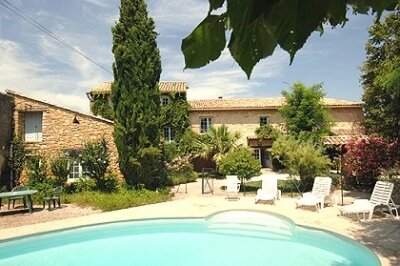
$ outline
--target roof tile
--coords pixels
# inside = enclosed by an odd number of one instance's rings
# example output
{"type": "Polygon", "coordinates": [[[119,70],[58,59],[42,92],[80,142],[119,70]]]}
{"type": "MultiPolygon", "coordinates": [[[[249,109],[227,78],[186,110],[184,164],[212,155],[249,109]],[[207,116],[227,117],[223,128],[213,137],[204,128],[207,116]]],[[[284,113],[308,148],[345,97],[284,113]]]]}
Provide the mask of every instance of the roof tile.
{"type": "MultiPolygon", "coordinates": [[[[276,109],[284,105],[285,101],[284,97],[270,97],[268,98],[259,98],[237,99],[226,99],[190,100],[189,103],[192,110],[232,110],[255,109],[276,109]]],[[[349,101],[338,99],[328,98],[324,98],[323,101],[326,106],[337,106],[348,107],[355,106],[353,107],[361,106],[361,103],[357,102],[349,101]]]]}
{"type": "MultiPolygon", "coordinates": [[[[186,82],[166,81],[161,81],[160,80],[159,85],[160,92],[186,92],[187,88],[187,86],[186,82]]],[[[92,88],[91,92],[102,93],[106,93],[111,91],[111,86],[112,82],[103,82],[97,86],[93,88],[92,88]]]]}

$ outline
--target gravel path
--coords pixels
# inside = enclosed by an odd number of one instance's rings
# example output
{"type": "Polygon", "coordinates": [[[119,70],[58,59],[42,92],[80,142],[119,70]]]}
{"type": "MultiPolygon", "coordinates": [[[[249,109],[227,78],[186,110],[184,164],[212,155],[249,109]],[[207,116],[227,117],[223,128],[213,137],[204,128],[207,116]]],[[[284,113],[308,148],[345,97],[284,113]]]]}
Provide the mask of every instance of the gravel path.
{"type": "Polygon", "coordinates": [[[90,208],[83,208],[70,204],[62,204],[60,208],[53,208],[49,211],[47,208],[43,211],[42,206],[34,206],[34,210],[32,214],[25,210],[20,210],[16,205],[16,209],[13,211],[8,211],[6,205],[3,205],[0,211],[0,229],[15,227],[32,224],[48,222],[49,221],[59,220],[88,215],[101,212],[100,210],[94,210],[90,208]]]}

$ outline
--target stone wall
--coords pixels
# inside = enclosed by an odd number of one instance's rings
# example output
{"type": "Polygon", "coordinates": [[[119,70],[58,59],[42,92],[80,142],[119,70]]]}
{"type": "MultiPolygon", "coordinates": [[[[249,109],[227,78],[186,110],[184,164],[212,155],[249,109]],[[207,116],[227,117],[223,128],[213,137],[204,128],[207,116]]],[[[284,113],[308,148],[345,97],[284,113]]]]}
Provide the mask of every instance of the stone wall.
{"type": "Polygon", "coordinates": [[[8,185],[9,174],[9,170],[6,166],[7,162],[7,158],[9,154],[10,143],[12,139],[12,108],[13,104],[12,102],[12,98],[5,94],[0,93],[0,189],[4,185],[8,185]]]}
{"type": "MultiPolygon", "coordinates": [[[[265,109],[263,110],[230,110],[208,111],[198,110],[189,112],[189,118],[192,129],[196,132],[200,133],[200,117],[211,117],[213,126],[218,126],[225,124],[231,132],[239,131],[241,135],[240,143],[247,145],[247,137],[255,136],[254,132],[259,126],[259,118],[262,116],[268,116],[268,123],[276,127],[281,127],[284,121],[276,109],[265,109]]],[[[338,135],[357,134],[361,133],[359,125],[363,120],[363,115],[361,106],[356,106],[354,107],[334,107],[328,108],[329,115],[334,123],[332,131],[338,135]]]]}
{"type": "Polygon", "coordinates": [[[32,99],[16,94],[8,93],[14,96],[15,109],[13,116],[14,116],[15,132],[24,139],[24,115],[28,112],[42,112],[42,141],[36,142],[25,142],[27,149],[34,151],[44,152],[49,160],[60,152],[73,149],[82,149],[85,143],[89,141],[97,140],[103,137],[106,141],[110,152],[110,163],[109,170],[115,173],[122,178],[118,165],[118,154],[113,137],[113,122],[107,120],[84,114],[60,107],[32,99]],[[79,121],[79,123],[72,123],[75,121],[79,121]]]}

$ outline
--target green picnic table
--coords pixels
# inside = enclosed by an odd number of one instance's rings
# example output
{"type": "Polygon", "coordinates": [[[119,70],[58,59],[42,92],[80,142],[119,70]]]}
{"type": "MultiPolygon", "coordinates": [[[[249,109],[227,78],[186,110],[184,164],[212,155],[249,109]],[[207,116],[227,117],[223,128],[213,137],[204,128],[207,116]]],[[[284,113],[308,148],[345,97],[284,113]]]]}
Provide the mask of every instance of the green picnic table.
{"type": "Polygon", "coordinates": [[[39,191],[35,190],[24,190],[22,191],[6,192],[0,193],[0,210],[1,208],[2,201],[3,197],[5,199],[13,197],[17,197],[20,196],[25,197],[29,210],[30,213],[32,213],[32,195],[37,193],[39,191]]]}

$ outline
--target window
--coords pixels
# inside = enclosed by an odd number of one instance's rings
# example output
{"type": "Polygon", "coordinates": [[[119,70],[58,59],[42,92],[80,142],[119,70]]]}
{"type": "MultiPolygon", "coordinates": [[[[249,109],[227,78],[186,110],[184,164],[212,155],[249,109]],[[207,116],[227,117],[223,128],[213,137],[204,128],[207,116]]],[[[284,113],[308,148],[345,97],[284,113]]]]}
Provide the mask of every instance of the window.
{"type": "Polygon", "coordinates": [[[211,117],[202,117],[204,118],[200,118],[200,133],[204,133],[207,132],[212,125],[212,121],[211,117]]]}
{"type": "Polygon", "coordinates": [[[68,178],[73,179],[77,178],[81,178],[85,175],[87,171],[86,170],[81,164],[79,161],[75,160],[71,160],[70,163],[70,172],[68,176],[68,178]]]}
{"type": "Polygon", "coordinates": [[[260,126],[268,124],[268,117],[266,116],[262,116],[259,118],[260,126]]]}
{"type": "Polygon", "coordinates": [[[28,142],[38,142],[42,141],[42,117],[43,113],[41,112],[26,112],[24,118],[25,118],[24,129],[25,141],[28,142]]]}
{"type": "Polygon", "coordinates": [[[161,105],[164,107],[168,105],[169,101],[168,97],[162,97],[160,98],[161,102],[161,105]]]}
{"type": "Polygon", "coordinates": [[[256,158],[259,162],[260,160],[261,155],[260,157],[261,150],[259,149],[255,149],[254,148],[253,153],[254,158],[256,158]]]}
{"type": "Polygon", "coordinates": [[[164,127],[164,137],[166,141],[170,142],[174,140],[175,136],[175,130],[173,128],[169,127],[164,127]]]}

